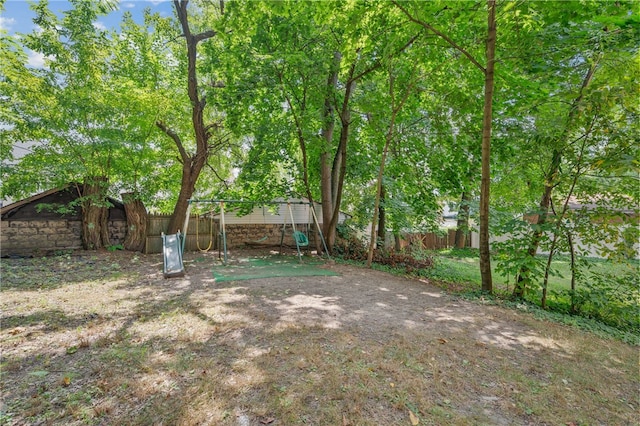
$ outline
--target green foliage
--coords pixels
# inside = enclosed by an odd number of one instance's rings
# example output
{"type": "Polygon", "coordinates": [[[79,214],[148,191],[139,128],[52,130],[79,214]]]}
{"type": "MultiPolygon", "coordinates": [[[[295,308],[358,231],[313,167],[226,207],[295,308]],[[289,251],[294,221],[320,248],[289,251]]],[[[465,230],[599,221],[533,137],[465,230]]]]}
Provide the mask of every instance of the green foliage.
{"type": "MultiPolygon", "coordinates": [[[[521,271],[528,271],[523,275],[525,290],[531,295],[535,295],[540,288],[545,266],[545,259],[538,256],[532,256],[529,252],[534,230],[541,229],[541,225],[533,225],[525,220],[506,216],[502,216],[503,220],[493,228],[496,235],[502,236],[502,241],[493,242],[492,247],[495,253],[496,271],[508,281],[511,277],[515,280],[521,271]]],[[[543,233],[543,239],[548,235],[543,233]]],[[[549,228],[548,223],[544,228],[549,228]]]]}
{"type": "MultiPolygon", "coordinates": [[[[478,201],[483,75],[468,56],[484,61],[486,12],[482,3],[406,1],[395,5],[365,1],[337,2],[256,1],[227,3],[222,16],[217,2],[193,1],[189,10],[194,32],[214,28],[217,36],[198,45],[198,73],[201,93],[207,104],[205,122],[217,123],[211,138],[222,147],[199,179],[194,197],[218,197],[262,200],[301,195],[320,199],[322,156],[335,160],[341,130],[348,126],[343,206],[360,226],[370,222],[374,207],[374,179],[394,106],[407,87],[414,89],[396,116],[383,181],[387,230],[393,233],[438,229],[442,200],[458,202],[463,193],[478,201]],[[446,35],[461,48],[457,49],[408,19],[399,6],[446,35]],[[331,141],[321,137],[328,120],[336,125],[331,141]],[[339,83],[334,87],[327,84],[327,78],[335,67],[339,83]],[[395,104],[389,88],[392,78],[396,85],[395,104]],[[353,80],[349,99],[346,90],[350,75],[353,80]]],[[[576,254],[585,256],[587,247],[616,262],[637,256],[640,107],[636,99],[640,80],[638,48],[639,18],[632,2],[521,2],[499,3],[492,151],[492,232],[507,238],[494,246],[497,269],[509,283],[521,271],[526,271],[528,297],[536,297],[545,272],[545,259],[530,254],[540,249],[569,253],[567,234],[580,241],[576,254]],[[518,218],[524,214],[541,214],[540,201],[544,189],[552,188],[550,212],[559,217],[538,228],[518,218]],[[539,243],[531,241],[537,230],[542,232],[539,243]]],[[[111,194],[136,191],[151,210],[172,211],[180,186],[181,161],[177,146],[156,128],[157,119],[172,124],[189,154],[195,152],[182,37],[175,19],[146,12],[140,24],[126,12],[118,29],[103,31],[92,24],[110,9],[111,2],[71,2],[71,8],[58,16],[44,0],[33,5],[39,30],[16,38],[0,33],[0,122],[1,195],[18,198],[92,175],[108,176],[111,194]],[[43,68],[27,66],[27,48],[45,57],[43,68]],[[14,145],[31,151],[18,161],[13,158],[14,145]]],[[[605,302],[586,300],[604,287],[609,292],[619,287],[612,276],[594,279],[578,267],[575,301],[585,312],[600,311],[605,302]]]]}
{"type": "MultiPolygon", "coordinates": [[[[555,272],[550,279],[547,307],[549,311],[557,313],[559,317],[566,316],[563,322],[579,323],[587,319],[586,324],[591,324],[588,328],[599,328],[603,330],[616,329],[618,334],[640,335],[640,305],[640,287],[637,279],[640,266],[639,260],[616,261],[579,256],[575,270],[576,292],[572,292],[570,285],[572,272],[569,257],[558,254],[551,266],[555,272]]],[[[448,287],[467,293],[481,281],[477,268],[478,260],[476,250],[454,250],[431,252],[435,259],[435,267],[426,275],[432,279],[446,281],[448,287]]],[[[540,303],[540,286],[535,283],[526,294],[526,304],[537,308],[540,303]]],[[[507,299],[511,298],[508,281],[497,284],[497,295],[504,293],[507,299]]],[[[547,256],[540,255],[535,257],[537,262],[543,268],[547,256]]],[[[503,265],[498,261],[495,266],[497,271],[502,271],[503,265]]]]}
{"type": "Polygon", "coordinates": [[[636,330],[623,329],[609,325],[597,319],[583,316],[576,316],[560,310],[542,310],[539,305],[525,301],[515,302],[507,298],[503,298],[494,296],[489,296],[485,293],[474,291],[468,291],[459,294],[459,297],[469,300],[479,300],[484,304],[493,304],[508,307],[522,311],[532,313],[536,318],[559,323],[578,328],[589,332],[601,337],[617,339],[629,344],[637,346],[640,345],[640,333],[636,330]]]}
{"type": "Polygon", "coordinates": [[[579,278],[584,278],[581,282],[581,287],[573,294],[570,289],[563,289],[556,292],[556,299],[555,310],[570,311],[572,301],[575,311],[582,316],[596,319],[606,324],[619,329],[636,333],[640,333],[640,288],[638,278],[639,269],[637,260],[630,263],[617,263],[615,272],[599,268],[599,262],[580,262],[579,278]]]}

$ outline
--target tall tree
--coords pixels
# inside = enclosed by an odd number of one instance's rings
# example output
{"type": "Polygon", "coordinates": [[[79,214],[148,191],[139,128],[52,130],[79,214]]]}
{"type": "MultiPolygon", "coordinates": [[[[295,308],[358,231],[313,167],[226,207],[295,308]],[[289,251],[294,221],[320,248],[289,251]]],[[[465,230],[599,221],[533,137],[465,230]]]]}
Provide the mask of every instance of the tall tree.
{"type": "Polygon", "coordinates": [[[492,120],[492,112],[494,85],[495,52],[496,42],[496,0],[487,0],[487,17],[485,53],[486,61],[486,66],[482,65],[473,54],[460,45],[449,35],[441,31],[428,22],[420,18],[415,12],[411,12],[403,5],[398,2],[392,1],[411,21],[423,27],[445,41],[448,45],[461,53],[479,69],[484,76],[484,100],[481,151],[481,167],[480,224],[480,268],[482,283],[482,291],[493,292],[493,287],[490,262],[489,229],[490,171],[490,155],[492,120]]]}
{"type": "MultiPolygon", "coordinates": [[[[193,194],[200,174],[212,152],[219,146],[215,138],[212,138],[213,134],[221,125],[219,121],[205,122],[205,109],[207,105],[207,97],[201,91],[198,75],[198,44],[212,38],[216,35],[216,31],[210,30],[195,33],[191,30],[188,12],[188,0],[174,0],[175,9],[182,32],[186,49],[187,69],[187,91],[191,107],[192,136],[195,142],[195,152],[189,152],[179,133],[162,120],[158,120],[156,124],[166,135],[172,139],[178,150],[182,167],[181,186],[168,229],[168,233],[174,233],[181,228],[185,220],[189,200],[193,194]]],[[[220,7],[220,13],[224,10],[220,7]]]]}
{"type": "Polygon", "coordinates": [[[13,80],[19,89],[9,103],[14,121],[3,122],[3,134],[13,142],[24,142],[32,145],[31,152],[15,165],[12,175],[7,176],[8,191],[34,191],[50,185],[61,186],[73,181],[79,182],[80,199],[83,215],[83,242],[86,249],[97,249],[110,244],[107,226],[107,192],[114,159],[117,155],[117,131],[109,120],[112,109],[109,102],[111,91],[108,84],[108,40],[106,32],[96,29],[93,23],[99,16],[108,12],[114,5],[109,2],[90,3],[78,1],[71,1],[71,9],[65,11],[61,19],[51,12],[45,0],[32,6],[36,14],[34,20],[40,30],[24,36],[22,44],[45,57],[45,66],[41,68],[22,68],[23,78],[13,80]],[[16,170],[42,169],[43,164],[52,165],[48,173],[15,174],[16,170]],[[21,184],[15,177],[23,179],[21,184]]]}
{"type": "MultiPolygon", "coordinates": [[[[295,155],[290,151],[291,145],[286,148],[288,165],[290,160],[299,158],[302,167],[295,170],[305,183],[303,193],[318,196],[322,202],[324,236],[331,248],[335,239],[336,229],[348,165],[349,144],[353,139],[353,130],[362,117],[353,114],[353,103],[359,92],[358,85],[372,76],[382,65],[381,59],[401,52],[415,40],[417,34],[395,33],[385,21],[389,12],[382,7],[363,3],[338,3],[262,2],[253,4],[245,10],[236,4],[228,9],[241,16],[243,26],[240,33],[249,31],[254,55],[260,62],[240,88],[258,91],[266,98],[251,100],[251,114],[266,108],[270,110],[272,123],[267,124],[269,117],[259,116],[260,143],[256,140],[251,150],[263,150],[266,143],[284,148],[281,141],[262,133],[263,129],[281,132],[284,124],[289,123],[287,132],[295,137],[301,155],[295,155]],[[271,87],[267,90],[258,89],[258,84],[270,83],[271,87]],[[283,113],[290,118],[284,121],[275,119],[282,117],[283,113]],[[274,94],[278,96],[280,101],[273,99],[274,94]],[[261,14],[254,13],[257,7],[261,14]]],[[[261,154],[267,170],[276,162],[261,154]]]]}
{"type": "Polygon", "coordinates": [[[99,3],[78,2],[60,18],[50,12],[47,3],[34,4],[39,30],[22,36],[12,44],[12,51],[20,53],[26,48],[44,57],[44,65],[40,67],[26,66],[26,54],[19,68],[5,74],[7,78],[6,93],[11,95],[5,105],[9,113],[3,116],[3,141],[22,144],[29,150],[20,160],[8,165],[8,169],[3,176],[3,193],[15,197],[30,195],[35,192],[71,182],[81,182],[88,176],[108,176],[110,196],[122,190],[144,193],[145,202],[153,201],[159,185],[168,190],[158,172],[164,162],[161,145],[155,139],[154,120],[165,103],[159,95],[159,83],[147,77],[155,73],[152,62],[157,60],[150,45],[145,45],[139,39],[151,40],[149,27],[136,25],[127,12],[120,31],[104,31],[92,23],[107,9],[98,8],[99,3]]]}
{"type": "Polygon", "coordinates": [[[378,220],[380,211],[380,205],[382,194],[384,170],[390,146],[395,136],[396,121],[403,107],[414,90],[418,78],[417,65],[417,61],[412,65],[405,62],[405,66],[410,69],[398,70],[394,69],[394,61],[390,60],[388,64],[388,94],[389,108],[390,112],[383,150],[381,156],[376,185],[376,192],[373,213],[373,218],[371,222],[371,230],[367,260],[367,267],[371,267],[373,259],[374,250],[376,246],[376,240],[378,220]]]}
{"type": "MultiPolygon", "coordinates": [[[[611,70],[623,68],[633,60],[629,53],[633,43],[634,19],[628,12],[631,4],[621,3],[614,4],[590,4],[580,7],[570,4],[562,5],[566,10],[548,9],[543,5],[535,5],[541,18],[545,20],[545,26],[530,39],[531,47],[538,53],[523,59],[520,63],[529,65],[523,71],[532,73],[528,79],[534,83],[537,91],[547,93],[547,97],[535,101],[533,110],[527,111],[528,121],[537,123],[529,137],[537,142],[524,150],[530,158],[541,158],[534,180],[543,182],[534,186],[540,190],[535,210],[531,211],[534,221],[517,276],[513,297],[522,298],[533,279],[531,268],[540,245],[547,237],[547,233],[555,227],[550,221],[554,193],[566,180],[573,181],[572,167],[568,165],[578,157],[586,159],[590,156],[578,155],[579,148],[585,141],[589,141],[588,153],[600,152],[603,146],[614,147],[613,138],[594,138],[594,132],[598,133],[602,127],[611,128],[612,124],[604,125],[598,117],[616,110],[621,98],[615,98],[612,94],[619,90],[631,91],[629,74],[623,78],[611,70]],[[561,37],[570,32],[572,37],[561,37]],[[566,18],[572,13],[571,22],[566,18]]],[[[536,165],[535,161],[522,166],[536,165]]],[[[569,187],[580,186],[579,181],[569,187]]],[[[558,194],[562,201],[566,194],[558,194]]]]}

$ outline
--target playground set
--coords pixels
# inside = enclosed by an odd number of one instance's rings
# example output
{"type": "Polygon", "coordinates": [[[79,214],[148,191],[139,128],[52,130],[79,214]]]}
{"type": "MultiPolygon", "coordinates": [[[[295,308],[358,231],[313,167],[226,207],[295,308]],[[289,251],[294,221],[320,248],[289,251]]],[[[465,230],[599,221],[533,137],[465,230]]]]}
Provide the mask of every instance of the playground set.
{"type": "MultiPolygon", "coordinates": [[[[309,237],[297,228],[293,212],[292,205],[308,205],[311,218],[323,245],[324,251],[328,255],[328,251],[313,204],[306,201],[271,201],[261,202],[238,200],[225,200],[219,199],[205,200],[189,199],[186,217],[183,227],[184,233],[179,231],[175,234],[166,235],[162,233],[163,253],[163,273],[165,278],[178,277],[183,276],[185,272],[184,268],[183,257],[186,234],[193,205],[211,205],[210,217],[213,222],[214,209],[217,205],[220,219],[219,244],[219,255],[225,267],[228,263],[227,237],[225,219],[225,206],[232,204],[243,204],[255,206],[279,206],[286,205],[287,214],[283,216],[280,244],[280,255],[282,255],[285,234],[287,230],[287,225],[291,227],[292,235],[297,251],[298,263],[302,263],[302,249],[309,247],[309,237]]],[[[211,249],[214,235],[210,235],[210,240],[207,248],[201,248],[198,244],[198,249],[205,252],[211,249]]],[[[291,263],[278,261],[279,266],[291,263]]],[[[255,260],[248,264],[256,264],[255,260]]],[[[211,233],[214,227],[210,226],[211,233]]],[[[195,232],[198,233],[198,227],[195,232]]]]}

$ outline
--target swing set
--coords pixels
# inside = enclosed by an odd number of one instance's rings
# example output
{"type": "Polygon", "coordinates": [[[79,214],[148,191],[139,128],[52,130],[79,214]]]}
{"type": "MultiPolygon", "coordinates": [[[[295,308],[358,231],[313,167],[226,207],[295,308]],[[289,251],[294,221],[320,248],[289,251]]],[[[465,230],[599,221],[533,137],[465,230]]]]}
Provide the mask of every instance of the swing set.
{"type": "MultiPolygon", "coordinates": [[[[225,215],[225,204],[249,204],[265,206],[266,205],[287,205],[288,215],[291,223],[287,223],[287,215],[283,218],[282,229],[280,244],[280,254],[282,254],[283,243],[287,225],[291,226],[293,239],[296,244],[297,253],[299,261],[302,262],[302,255],[301,248],[309,247],[309,240],[304,232],[297,229],[292,208],[292,204],[301,205],[308,205],[312,218],[322,242],[325,251],[328,257],[328,250],[317,217],[313,203],[300,201],[278,201],[258,202],[239,200],[223,200],[219,199],[205,200],[189,199],[186,217],[183,228],[184,232],[182,239],[182,252],[184,248],[192,207],[199,204],[211,204],[210,214],[209,241],[208,245],[205,249],[200,246],[200,236],[199,232],[200,220],[200,214],[197,215],[196,234],[196,244],[199,250],[205,252],[209,251],[213,245],[214,206],[218,205],[220,216],[220,228],[219,237],[221,242],[223,257],[222,256],[223,264],[226,265],[228,260],[225,215]]],[[[220,250],[220,244],[217,249],[220,250]]]]}

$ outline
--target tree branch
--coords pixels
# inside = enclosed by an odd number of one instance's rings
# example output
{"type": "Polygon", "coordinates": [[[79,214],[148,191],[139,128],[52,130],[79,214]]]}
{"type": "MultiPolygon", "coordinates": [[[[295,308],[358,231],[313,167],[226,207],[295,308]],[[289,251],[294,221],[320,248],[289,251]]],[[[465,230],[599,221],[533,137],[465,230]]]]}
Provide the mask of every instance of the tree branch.
{"type": "Polygon", "coordinates": [[[211,30],[209,30],[202,33],[197,34],[193,36],[195,43],[214,37],[217,33],[218,32],[211,30]]]}
{"type": "Polygon", "coordinates": [[[190,158],[185,149],[178,134],[171,129],[166,126],[163,122],[158,120],[155,125],[159,128],[173,140],[179,152],[183,162],[189,162],[190,158]]]}
{"type": "Polygon", "coordinates": [[[222,178],[211,164],[207,161],[206,165],[214,174],[220,181],[225,187],[227,189],[229,189],[229,186],[226,180],[222,178]]]}
{"type": "MultiPolygon", "coordinates": [[[[363,71],[359,74],[352,78],[352,81],[356,81],[377,69],[382,65],[382,58],[369,68],[363,71]]],[[[393,54],[396,55],[401,53],[405,50],[412,44],[415,42],[420,35],[420,32],[414,36],[404,45],[393,54]]]]}
{"type": "Polygon", "coordinates": [[[395,0],[392,0],[392,3],[402,11],[407,17],[411,21],[421,26],[437,35],[447,42],[450,46],[462,53],[465,56],[477,67],[485,74],[487,69],[479,63],[471,54],[445,34],[441,32],[434,27],[429,24],[414,17],[403,7],[395,0]]]}

